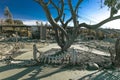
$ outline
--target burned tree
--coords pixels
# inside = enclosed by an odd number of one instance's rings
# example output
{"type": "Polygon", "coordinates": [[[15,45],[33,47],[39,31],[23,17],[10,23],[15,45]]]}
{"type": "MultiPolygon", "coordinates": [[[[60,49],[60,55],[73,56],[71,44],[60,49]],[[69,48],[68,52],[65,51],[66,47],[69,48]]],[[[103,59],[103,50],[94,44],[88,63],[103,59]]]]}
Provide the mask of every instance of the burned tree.
{"type": "Polygon", "coordinates": [[[111,11],[110,12],[110,17],[109,17],[106,19],[96,24],[92,25],[90,25],[86,23],[79,23],[77,19],[78,15],[78,13],[77,15],[79,7],[84,0],[76,0],[76,4],[73,5],[72,2],[74,0],[59,0],[56,2],[52,0],[34,0],[38,3],[39,3],[41,7],[42,7],[46,14],[46,16],[48,20],[53,27],[53,29],[55,32],[55,37],[58,44],[61,48],[62,51],[64,51],[68,49],[73,43],[75,39],[76,39],[78,35],[78,31],[80,27],[84,27],[90,29],[96,29],[100,27],[104,24],[113,20],[120,19],[120,15],[114,16],[120,8],[120,4],[118,0],[104,0],[104,4],[109,7],[111,11]],[[73,26],[74,26],[71,32],[71,33],[70,35],[67,31],[68,23],[71,21],[73,21],[73,26]],[[52,15],[52,14],[49,7],[51,6],[55,9],[57,13],[57,17],[54,18],[52,15]],[[66,17],[67,13],[65,13],[66,7],[65,8],[66,4],[69,11],[70,11],[70,15],[72,15],[68,18],[70,19],[66,19],[66,17]],[[58,23],[59,21],[61,24],[60,26],[58,23]]]}
{"type": "Polygon", "coordinates": [[[111,57],[111,61],[113,66],[118,67],[120,66],[120,39],[119,37],[116,41],[115,46],[112,50],[112,48],[109,48],[109,52],[111,57]]]}
{"type": "Polygon", "coordinates": [[[4,13],[4,14],[6,17],[5,23],[6,22],[8,24],[14,24],[14,23],[11,12],[10,11],[8,7],[6,7],[4,13]]]}

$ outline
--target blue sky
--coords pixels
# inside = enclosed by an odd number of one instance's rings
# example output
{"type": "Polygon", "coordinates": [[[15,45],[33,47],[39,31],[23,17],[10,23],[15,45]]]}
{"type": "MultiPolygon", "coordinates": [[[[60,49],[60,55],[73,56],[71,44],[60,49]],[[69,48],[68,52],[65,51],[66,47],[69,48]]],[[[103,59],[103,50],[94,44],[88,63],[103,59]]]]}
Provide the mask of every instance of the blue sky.
{"type": "MultiPolygon", "coordinates": [[[[8,6],[12,14],[14,19],[18,19],[23,20],[23,21],[25,24],[29,24],[34,25],[36,21],[42,21],[47,22],[47,20],[45,16],[45,14],[43,10],[40,5],[33,0],[0,0],[0,18],[4,18],[4,10],[6,6],[8,6]]],[[[78,18],[80,22],[85,22],[89,24],[94,24],[108,17],[109,17],[109,9],[106,7],[101,8],[100,0],[84,0],[80,6],[79,13],[79,18],[78,18]]],[[[119,28],[119,25],[115,25],[115,24],[119,24],[120,22],[120,20],[116,20],[118,21],[114,21],[104,25],[103,27],[110,28],[119,28]]],[[[56,14],[54,10],[52,12],[55,17],[55,13],[56,14]]],[[[73,0],[73,4],[75,4],[76,0],[73,0]]],[[[69,10],[68,12],[68,18],[69,16],[69,10]]],[[[118,13],[119,15],[120,13],[120,12],[118,13]]],[[[72,25],[72,23],[69,24],[72,25]]],[[[53,0],[56,1],[58,0],[53,0]]],[[[104,6],[103,4],[102,6],[104,6]]]]}
{"type": "Polygon", "coordinates": [[[34,19],[38,20],[43,19],[45,19],[45,14],[44,16],[43,11],[41,7],[33,0],[0,0],[0,17],[4,17],[3,12],[4,14],[4,9],[7,5],[8,6],[13,16],[13,18],[18,19],[30,19],[30,20],[34,19]]]}

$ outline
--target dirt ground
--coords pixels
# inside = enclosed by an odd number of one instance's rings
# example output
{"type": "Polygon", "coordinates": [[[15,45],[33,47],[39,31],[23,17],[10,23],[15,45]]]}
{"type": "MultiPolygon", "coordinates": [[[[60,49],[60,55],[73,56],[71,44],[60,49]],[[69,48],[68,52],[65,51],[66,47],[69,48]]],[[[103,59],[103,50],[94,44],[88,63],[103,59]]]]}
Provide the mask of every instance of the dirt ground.
{"type": "MultiPolygon", "coordinates": [[[[65,65],[55,65],[41,64],[37,66],[32,66],[26,67],[15,65],[8,65],[1,61],[3,60],[1,58],[0,65],[0,80],[111,80],[109,79],[116,80],[120,80],[120,78],[114,76],[119,75],[116,71],[112,71],[100,70],[101,69],[92,71],[84,69],[83,68],[82,70],[80,66],[70,66],[66,67],[65,65]],[[111,75],[114,75],[112,78],[111,75]],[[113,78],[115,79],[112,79],[113,78]]],[[[18,50],[22,52],[13,59],[15,59],[23,61],[28,61],[33,59],[33,44],[35,43],[23,43],[24,46],[18,50]]],[[[106,51],[102,51],[92,46],[91,48],[88,48],[89,47],[85,45],[87,44],[79,43],[71,45],[73,46],[70,47],[82,51],[87,52],[90,49],[91,49],[91,51],[92,55],[98,55],[107,56],[109,57],[109,53],[106,51]]],[[[42,43],[38,42],[37,44],[36,42],[37,48],[40,50],[38,51],[44,52],[48,51],[52,49],[59,49],[59,45],[58,47],[56,43],[42,43]]],[[[1,49],[8,48],[6,47],[2,46],[8,44],[8,43],[2,43],[1,45],[0,43],[1,49]]],[[[9,43],[11,46],[11,44],[15,44],[13,43],[9,43]]],[[[91,54],[87,53],[86,54],[87,56],[87,54],[91,55],[91,54]]],[[[108,42],[107,45],[110,45],[108,42]]],[[[100,58],[98,61],[101,60],[100,58]]],[[[10,49],[9,47],[8,49],[10,49]]],[[[18,63],[19,65],[19,62],[18,63]]]]}

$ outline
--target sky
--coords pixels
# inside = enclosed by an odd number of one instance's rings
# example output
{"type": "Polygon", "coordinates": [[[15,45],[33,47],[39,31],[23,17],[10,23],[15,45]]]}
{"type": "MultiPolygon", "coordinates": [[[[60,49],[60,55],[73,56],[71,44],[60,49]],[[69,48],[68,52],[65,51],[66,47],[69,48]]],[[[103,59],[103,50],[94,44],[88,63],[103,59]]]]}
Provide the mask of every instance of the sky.
{"type": "MultiPolygon", "coordinates": [[[[24,24],[29,25],[36,25],[36,21],[41,21],[45,23],[47,22],[47,19],[43,10],[41,6],[33,0],[0,0],[0,19],[1,19],[5,18],[4,14],[4,10],[6,6],[10,8],[9,9],[13,16],[13,19],[18,19],[22,20],[24,24]]],[[[109,8],[100,3],[100,0],[84,0],[81,4],[79,10],[78,15],[79,13],[79,15],[78,19],[80,23],[85,22],[89,24],[95,24],[109,17],[109,8]]],[[[110,22],[102,26],[102,28],[113,28],[120,29],[120,20],[116,20],[111,22],[110,22]]],[[[54,10],[50,11],[52,12],[54,18],[56,16],[56,12],[54,10]]],[[[67,17],[71,16],[70,15],[70,12],[68,11],[65,12],[68,13],[67,17]]],[[[73,0],[72,4],[74,5],[76,2],[76,0],[73,0]]],[[[69,25],[73,25],[71,21],[69,25]]],[[[119,11],[117,15],[119,15],[120,13],[120,11],[119,11]]],[[[59,0],[55,0],[53,1],[57,1],[59,0]]]]}

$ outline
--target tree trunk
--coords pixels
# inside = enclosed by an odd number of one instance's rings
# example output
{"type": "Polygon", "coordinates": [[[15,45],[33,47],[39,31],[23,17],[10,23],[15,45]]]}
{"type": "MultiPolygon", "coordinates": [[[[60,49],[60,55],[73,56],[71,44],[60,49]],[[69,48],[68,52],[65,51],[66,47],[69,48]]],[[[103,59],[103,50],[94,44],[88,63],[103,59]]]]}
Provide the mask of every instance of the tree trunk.
{"type": "Polygon", "coordinates": [[[55,30],[55,36],[57,43],[60,47],[62,52],[69,50],[67,49],[70,48],[76,38],[77,38],[78,34],[77,31],[78,33],[77,29],[75,33],[69,34],[66,36],[65,35],[63,32],[63,31],[60,30],[58,33],[58,30],[53,29],[55,30]],[[70,38],[67,38],[68,37],[70,38]]]}
{"type": "Polygon", "coordinates": [[[116,67],[120,67],[120,38],[118,38],[115,44],[115,52],[116,50],[115,62],[114,62],[116,67]]]}

